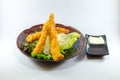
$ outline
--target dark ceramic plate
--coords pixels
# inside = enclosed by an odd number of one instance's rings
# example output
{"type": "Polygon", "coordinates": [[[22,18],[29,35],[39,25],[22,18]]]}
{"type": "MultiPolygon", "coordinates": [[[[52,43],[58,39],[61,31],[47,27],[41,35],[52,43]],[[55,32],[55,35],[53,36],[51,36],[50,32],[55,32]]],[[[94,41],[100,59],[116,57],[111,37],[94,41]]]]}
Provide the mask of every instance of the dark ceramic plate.
{"type": "MultiPolygon", "coordinates": [[[[84,37],[82,33],[76,29],[70,26],[65,26],[61,24],[56,24],[56,27],[59,27],[69,29],[70,32],[76,32],[80,34],[80,38],[78,38],[78,39],[74,45],[73,46],[76,50],[76,52],[71,54],[64,58],[64,60],[69,59],[76,56],[84,51],[86,42],[84,37]]],[[[44,24],[40,24],[38,25],[33,26],[29,29],[26,29],[20,33],[17,39],[17,45],[20,51],[25,55],[30,58],[34,60],[41,61],[54,61],[52,60],[44,60],[36,58],[32,58],[29,53],[25,52],[21,47],[22,47],[22,42],[25,41],[26,36],[32,33],[37,30],[38,31],[40,31],[42,29],[43,25],[44,24]]],[[[64,61],[62,60],[61,60],[59,61],[64,61]]]]}
{"type": "Polygon", "coordinates": [[[109,55],[109,53],[107,43],[106,35],[90,35],[86,34],[85,37],[87,41],[86,50],[87,54],[91,56],[100,56],[109,55]],[[105,43],[103,44],[91,44],[88,40],[88,39],[90,36],[95,37],[102,37],[105,43]]]}

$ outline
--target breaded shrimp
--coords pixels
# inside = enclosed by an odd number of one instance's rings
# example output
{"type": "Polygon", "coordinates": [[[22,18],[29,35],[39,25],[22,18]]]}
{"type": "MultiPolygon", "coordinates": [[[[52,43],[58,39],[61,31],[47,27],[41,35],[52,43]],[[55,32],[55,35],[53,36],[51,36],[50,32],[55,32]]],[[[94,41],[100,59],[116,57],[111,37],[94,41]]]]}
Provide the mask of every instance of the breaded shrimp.
{"type": "MultiPolygon", "coordinates": [[[[50,43],[50,48],[52,56],[54,61],[62,60],[64,57],[60,52],[58,41],[57,37],[57,33],[55,29],[55,23],[53,18],[53,21],[51,21],[52,26],[49,28],[48,33],[49,31],[50,43]]],[[[54,14],[51,15],[54,17],[54,14]]]]}
{"type": "Polygon", "coordinates": [[[38,41],[35,47],[32,52],[32,54],[37,53],[41,53],[43,51],[46,40],[47,36],[47,31],[42,31],[41,34],[42,32],[41,36],[38,41]]]}
{"type": "Polygon", "coordinates": [[[32,54],[36,53],[34,54],[38,53],[41,53],[43,51],[46,40],[48,33],[48,31],[47,31],[51,25],[51,21],[53,18],[51,16],[50,14],[49,20],[43,25],[43,28],[41,32],[41,36],[38,41],[35,47],[32,52],[32,54]]]}
{"type": "Polygon", "coordinates": [[[26,41],[29,42],[31,42],[39,39],[41,35],[41,32],[36,32],[31,34],[30,34],[26,37],[26,41]]]}
{"type": "Polygon", "coordinates": [[[49,30],[50,42],[50,48],[52,56],[54,61],[62,60],[64,57],[60,52],[59,46],[57,38],[57,33],[54,28],[54,25],[52,28],[51,26],[49,30]]]}
{"type": "MultiPolygon", "coordinates": [[[[35,33],[29,34],[26,38],[27,43],[28,42],[31,42],[39,39],[41,35],[41,32],[37,32],[35,33]]],[[[55,28],[57,32],[57,34],[64,33],[69,33],[69,30],[64,28],[57,27],[55,28]]]]}
{"type": "Polygon", "coordinates": [[[39,54],[43,51],[47,37],[48,34],[50,38],[50,50],[54,61],[62,60],[64,57],[65,56],[61,54],[60,51],[58,42],[57,37],[57,31],[55,29],[55,23],[54,18],[54,14],[50,14],[49,19],[43,26],[43,28],[41,32],[41,35],[38,41],[38,42],[32,52],[32,54],[36,53],[34,54],[38,53],[39,54]]]}
{"type": "Polygon", "coordinates": [[[55,30],[56,28],[57,34],[64,33],[69,33],[69,30],[65,28],[56,27],[55,30]]]}

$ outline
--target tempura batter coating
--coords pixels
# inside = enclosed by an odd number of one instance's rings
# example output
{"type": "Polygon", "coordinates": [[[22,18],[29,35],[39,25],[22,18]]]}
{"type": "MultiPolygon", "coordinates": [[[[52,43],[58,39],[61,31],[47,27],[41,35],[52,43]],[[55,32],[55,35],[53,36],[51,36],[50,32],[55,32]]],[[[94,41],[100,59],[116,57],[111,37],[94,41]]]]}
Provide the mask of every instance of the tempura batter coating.
{"type": "Polygon", "coordinates": [[[50,50],[54,61],[62,60],[64,57],[65,56],[61,54],[60,51],[58,42],[57,37],[57,32],[55,28],[56,24],[55,26],[54,15],[55,14],[51,14],[48,21],[43,25],[43,28],[41,32],[40,38],[39,38],[38,42],[32,52],[32,54],[36,53],[34,54],[38,53],[39,54],[43,51],[47,37],[48,35],[50,38],[50,50]]]}
{"type": "Polygon", "coordinates": [[[57,34],[64,33],[69,33],[69,30],[65,28],[56,27],[55,30],[56,28],[57,34]]]}
{"type": "Polygon", "coordinates": [[[64,57],[60,52],[59,46],[57,38],[57,33],[54,26],[52,26],[52,28],[51,26],[49,30],[50,42],[50,47],[52,56],[54,61],[62,60],[64,57]]]}
{"type": "Polygon", "coordinates": [[[44,24],[41,32],[41,36],[38,41],[34,49],[33,48],[32,54],[36,53],[34,54],[38,53],[41,53],[43,51],[45,44],[48,33],[48,31],[47,31],[51,25],[51,23],[53,18],[50,14],[49,20],[44,24]]]}
{"type": "Polygon", "coordinates": [[[36,53],[34,54],[38,53],[41,53],[43,51],[46,40],[47,36],[47,31],[42,31],[41,34],[42,32],[41,36],[38,41],[35,47],[32,52],[32,54],[36,53]],[[43,36],[43,34],[44,34],[44,35],[43,36]]]}
{"type": "MultiPolygon", "coordinates": [[[[36,33],[29,34],[26,38],[26,40],[27,42],[31,42],[39,39],[41,35],[41,32],[34,32],[36,33]]],[[[64,33],[69,33],[69,30],[64,28],[57,27],[55,28],[57,32],[57,34],[64,33]]]]}
{"type": "Polygon", "coordinates": [[[41,32],[36,32],[31,34],[30,34],[26,37],[26,41],[29,42],[31,42],[39,39],[41,35],[41,32]]]}
{"type": "MultiPolygon", "coordinates": [[[[51,21],[52,26],[50,27],[48,31],[50,39],[50,48],[52,56],[54,61],[62,60],[64,57],[60,52],[58,41],[57,36],[57,31],[55,29],[55,22],[53,18],[53,21],[51,21]]],[[[53,13],[52,15],[54,16],[53,13]]]]}

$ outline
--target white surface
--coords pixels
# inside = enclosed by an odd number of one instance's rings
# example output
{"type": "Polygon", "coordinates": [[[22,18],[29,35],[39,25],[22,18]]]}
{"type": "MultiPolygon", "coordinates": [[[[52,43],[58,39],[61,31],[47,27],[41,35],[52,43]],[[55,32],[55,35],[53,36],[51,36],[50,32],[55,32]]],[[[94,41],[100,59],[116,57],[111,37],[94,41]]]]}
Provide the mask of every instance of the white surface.
{"type": "Polygon", "coordinates": [[[119,10],[120,4],[119,0],[0,0],[0,80],[120,80],[120,26],[119,17],[120,19],[119,10]],[[87,59],[87,57],[82,58],[78,57],[69,60],[63,63],[56,65],[49,65],[41,63],[34,62],[29,59],[25,56],[17,49],[16,42],[17,37],[20,32],[25,29],[30,27],[30,26],[45,22],[47,20],[48,16],[52,11],[55,15],[56,21],[58,23],[62,23],[66,25],[70,25],[73,26],[78,29],[84,34],[91,34],[95,35],[100,34],[106,34],[108,43],[109,51],[110,55],[106,56],[102,59],[87,59]]]}

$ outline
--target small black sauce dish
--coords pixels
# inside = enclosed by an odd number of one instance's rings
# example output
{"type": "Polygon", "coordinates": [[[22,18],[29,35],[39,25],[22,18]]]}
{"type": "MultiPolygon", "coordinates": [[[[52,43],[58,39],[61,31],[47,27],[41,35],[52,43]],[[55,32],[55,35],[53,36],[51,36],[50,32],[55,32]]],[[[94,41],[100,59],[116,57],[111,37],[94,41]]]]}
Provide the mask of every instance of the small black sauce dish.
{"type": "Polygon", "coordinates": [[[106,35],[92,35],[86,34],[85,37],[87,42],[86,45],[86,49],[87,55],[92,56],[98,56],[99,57],[100,56],[109,55],[108,47],[107,46],[107,42],[106,35]]]}

